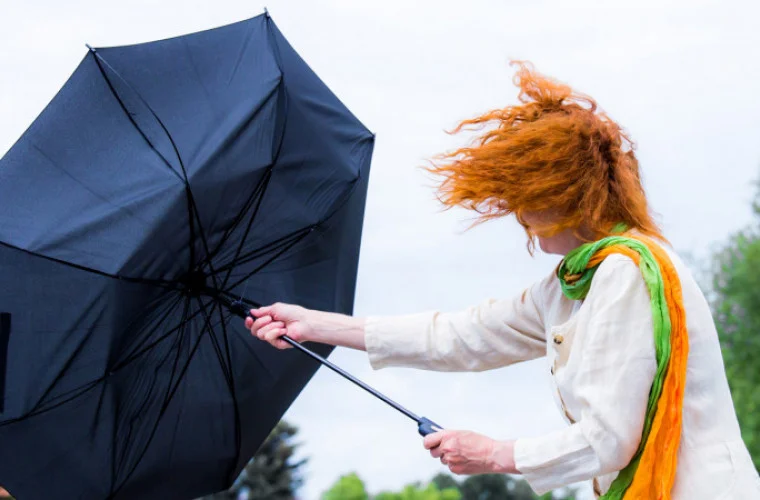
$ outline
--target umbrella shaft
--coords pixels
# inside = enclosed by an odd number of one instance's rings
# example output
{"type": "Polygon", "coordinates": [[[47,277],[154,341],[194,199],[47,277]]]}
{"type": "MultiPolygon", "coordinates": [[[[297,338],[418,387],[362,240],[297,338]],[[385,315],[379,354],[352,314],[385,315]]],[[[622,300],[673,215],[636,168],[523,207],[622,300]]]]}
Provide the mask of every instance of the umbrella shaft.
{"type": "MultiPolygon", "coordinates": [[[[425,420],[415,414],[368,385],[321,356],[287,336],[280,337],[293,347],[355,384],[411,419],[420,424],[425,420]]],[[[234,302],[228,298],[220,294],[216,294],[216,298],[226,305],[232,313],[242,318],[247,318],[249,315],[245,307],[239,302],[234,302]]]]}
{"type": "Polygon", "coordinates": [[[363,389],[413,420],[419,423],[421,419],[413,413],[373,388],[342,369],[321,356],[314,352],[287,336],[281,336],[282,340],[321,363],[322,364],[363,389]]]}

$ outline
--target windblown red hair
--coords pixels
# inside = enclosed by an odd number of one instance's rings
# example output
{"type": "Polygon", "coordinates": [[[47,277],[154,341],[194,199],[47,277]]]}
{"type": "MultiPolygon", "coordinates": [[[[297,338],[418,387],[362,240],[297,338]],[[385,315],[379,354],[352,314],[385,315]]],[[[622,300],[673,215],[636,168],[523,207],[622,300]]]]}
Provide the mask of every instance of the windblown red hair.
{"type": "Polygon", "coordinates": [[[537,73],[528,62],[514,61],[518,69],[513,81],[520,89],[519,104],[492,111],[460,123],[453,133],[472,128],[487,130],[471,145],[440,156],[427,170],[442,178],[438,190],[439,198],[447,207],[458,206],[477,211],[482,221],[514,213],[528,233],[530,250],[536,234],[552,235],[569,228],[584,239],[608,236],[616,224],[621,223],[646,235],[664,239],[649,210],[632,141],[619,125],[597,109],[597,103],[590,97],[573,91],[569,86],[537,73]],[[550,213],[552,222],[541,228],[528,226],[521,215],[529,213],[550,213]]]}

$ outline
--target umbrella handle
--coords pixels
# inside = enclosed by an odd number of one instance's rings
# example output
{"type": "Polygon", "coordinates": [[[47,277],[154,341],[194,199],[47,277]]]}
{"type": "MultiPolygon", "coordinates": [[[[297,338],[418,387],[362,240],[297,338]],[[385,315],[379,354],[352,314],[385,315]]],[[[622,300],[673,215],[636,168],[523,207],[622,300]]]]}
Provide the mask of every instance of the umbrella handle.
{"type": "Polygon", "coordinates": [[[425,417],[421,417],[418,422],[418,430],[420,435],[424,437],[430,434],[443,430],[443,428],[439,425],[429,419],[425,417]]]}

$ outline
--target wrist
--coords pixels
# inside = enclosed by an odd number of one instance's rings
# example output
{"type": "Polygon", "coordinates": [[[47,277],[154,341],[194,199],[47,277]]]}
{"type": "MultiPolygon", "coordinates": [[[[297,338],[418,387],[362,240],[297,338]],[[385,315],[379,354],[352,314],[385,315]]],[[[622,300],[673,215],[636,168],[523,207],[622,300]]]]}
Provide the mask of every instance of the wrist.
{"type": "Polygon", "coordinates": [[[520,474],[515,465],[514,452],[514,441],[496,441],[495,439],[490,459],[490,467],[494,473],[507,474],[520,474]]]}
{"type": "Polygon", "coordinates": [[[337,339],[342,336],[341,334],[347,332],[363,331],[365,319],[358,318],[342,314],[313,310],[308,311],[307,323],[311,326],[308,340],[310,341],[335,345],[337,339]]]}

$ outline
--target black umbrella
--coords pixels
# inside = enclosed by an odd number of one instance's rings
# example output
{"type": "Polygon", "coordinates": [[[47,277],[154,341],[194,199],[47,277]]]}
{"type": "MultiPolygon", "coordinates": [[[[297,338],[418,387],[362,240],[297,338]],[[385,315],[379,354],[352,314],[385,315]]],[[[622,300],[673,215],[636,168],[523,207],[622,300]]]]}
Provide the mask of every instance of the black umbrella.
{"type": "MultiPolygon", "coordinates": [[[[250,336],[232,316],[244,316],[248,306],[287,300],[315,309],[351,313],[369,168],[374,138],[296,54],[267,15],[224,27],[171,39],[129,46],[92,49],[49,105],[0,162],[0,483],[21,499],[190,498],[228,487],[318,367],[297,351],[278,351],[250,336]]],[[[430,423],[386,400],[420,423],[422,433],[430,432],[430,423]]],[[[315,345],[310,355],[321,360],[331,349],[315,345]]]]}

